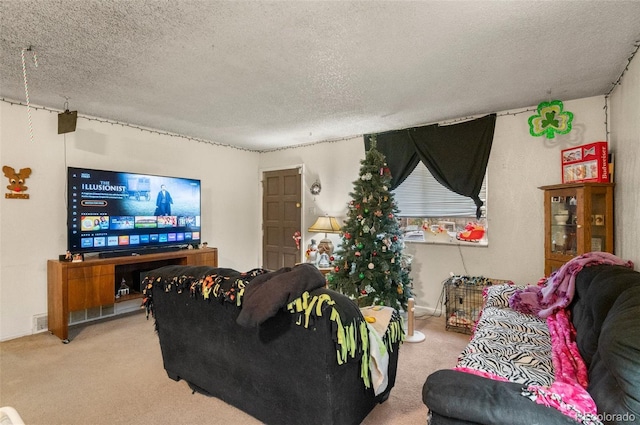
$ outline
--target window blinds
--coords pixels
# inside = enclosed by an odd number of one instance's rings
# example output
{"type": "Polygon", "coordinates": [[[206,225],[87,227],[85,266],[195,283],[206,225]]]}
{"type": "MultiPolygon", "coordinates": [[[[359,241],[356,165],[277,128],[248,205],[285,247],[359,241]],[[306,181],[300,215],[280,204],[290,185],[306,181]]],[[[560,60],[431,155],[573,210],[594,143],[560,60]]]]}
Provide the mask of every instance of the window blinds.
{"type": "MultiPolygon", "coordinates": [[[[425,218],[436,217],[476,217],[476,205],[472,199],[458,194],[449,190],[436,181],[424,164],[420,162],[408,177],[393,191],[395,202],[398,207],[400,216],[425,218]]],[[[486,216],[486,184],[487,178],[485,174],[479,197],[484,203],[482,216],[486,216]]]]}

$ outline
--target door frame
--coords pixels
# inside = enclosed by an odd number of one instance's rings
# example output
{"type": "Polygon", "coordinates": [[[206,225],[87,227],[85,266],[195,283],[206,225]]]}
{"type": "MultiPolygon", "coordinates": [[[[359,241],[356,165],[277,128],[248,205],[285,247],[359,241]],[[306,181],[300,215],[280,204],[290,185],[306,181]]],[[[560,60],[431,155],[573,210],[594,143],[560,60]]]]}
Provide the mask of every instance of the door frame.
{"type": "Polygon", "coordinates": [[[263,252],[264,240],[264,224],[263,219],[264,215],[263,206],[264,191],[263,180],[265,172],[277,171],[298,168],[301,176],[300,183],[301,198],[300,219],[301,227],[300,231],[301,235],[299,259],[299,262],[305,262],[304,254],[305,250],[305,242],[308,237],[308,226],[305,219],[306,203],[306,196],[304,188],[306,187],[305,170],[305,166],[303,162],[295,165],[287,165],[268,167],[263,167],[259,168],[259,179],[258,183],[259,187],[260,223],[259,229],[260,227],[261,236],[260,238],[261,244],[259,252],[259,264],[264,264],[263,252]]]}

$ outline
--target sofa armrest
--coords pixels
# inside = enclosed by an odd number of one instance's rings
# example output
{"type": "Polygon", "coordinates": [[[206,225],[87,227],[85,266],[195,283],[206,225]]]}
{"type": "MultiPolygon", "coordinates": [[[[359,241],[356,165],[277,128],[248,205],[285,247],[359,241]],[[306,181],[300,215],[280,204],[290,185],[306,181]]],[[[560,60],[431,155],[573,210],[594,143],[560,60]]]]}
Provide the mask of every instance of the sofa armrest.
{"type": "Polygon", "coordinates": [[[494,380],[468,373],[448,369],[436,371],[428,377],[423,387],[422,395],[424,404],[433,412],[445,417],[476,423],[496,425],[504,424],[515,425],[576,425],[575,421],[556,410],[536,403],[520,394],[523,388],[522,384],[494,380]]]}

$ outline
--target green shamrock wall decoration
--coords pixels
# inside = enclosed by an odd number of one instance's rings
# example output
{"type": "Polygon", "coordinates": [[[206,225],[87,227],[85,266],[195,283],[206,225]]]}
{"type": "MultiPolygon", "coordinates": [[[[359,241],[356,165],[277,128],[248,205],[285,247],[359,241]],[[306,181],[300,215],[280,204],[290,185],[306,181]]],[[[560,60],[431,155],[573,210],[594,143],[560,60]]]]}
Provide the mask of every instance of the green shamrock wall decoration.
{"type": "Polygon", "coordinates": [[[531,116],[528,121],[531,135],[537,137],[545,135],[548,139],[554,138],[556,133],[561,134],[565,134],[571,131],[572,127],[573,113],[568,111],[563,111],[563,103],[557,99],[552,101],[540,103],[537,108],[538,115],[531,116]]]}

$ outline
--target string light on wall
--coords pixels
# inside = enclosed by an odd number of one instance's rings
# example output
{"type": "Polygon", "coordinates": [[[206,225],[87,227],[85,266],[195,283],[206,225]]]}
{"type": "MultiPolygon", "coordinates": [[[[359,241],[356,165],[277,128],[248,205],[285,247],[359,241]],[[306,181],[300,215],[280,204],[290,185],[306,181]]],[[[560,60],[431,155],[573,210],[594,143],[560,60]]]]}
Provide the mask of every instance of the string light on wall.
{"type": "Polygon", "coordinates": [[[628,59],[627,63],[616,81],[612,83],[612,87],[610,89],[605,95],[605,103],[603,108],[605,115],[605,123],[606,141],[609,142],[609,128],[608,105],[608,100],[615,87],[621,84],[624,75],[628,69],[633,59],[640,49],[640,40],[634,43],[635,48],[628,59]]]}

